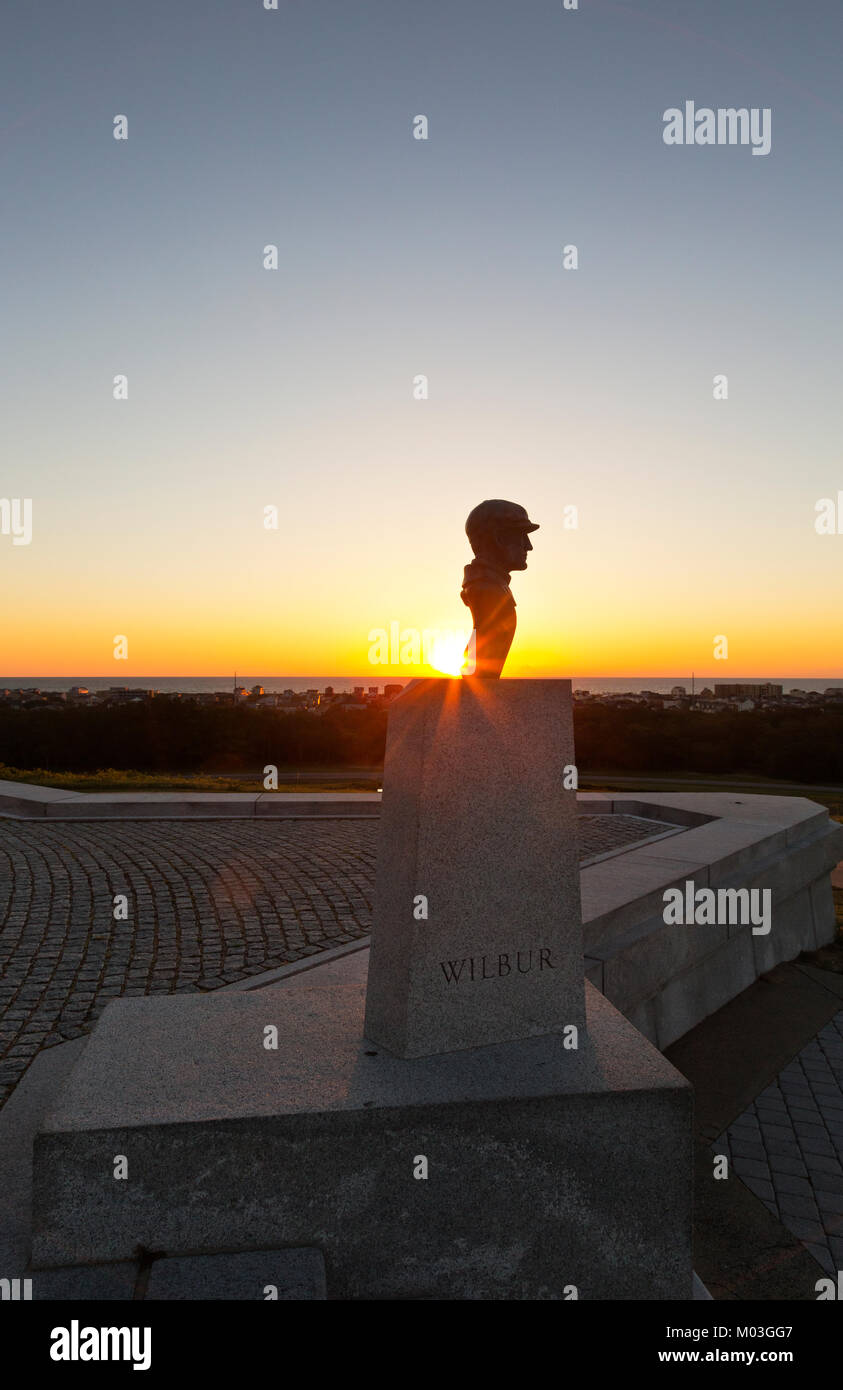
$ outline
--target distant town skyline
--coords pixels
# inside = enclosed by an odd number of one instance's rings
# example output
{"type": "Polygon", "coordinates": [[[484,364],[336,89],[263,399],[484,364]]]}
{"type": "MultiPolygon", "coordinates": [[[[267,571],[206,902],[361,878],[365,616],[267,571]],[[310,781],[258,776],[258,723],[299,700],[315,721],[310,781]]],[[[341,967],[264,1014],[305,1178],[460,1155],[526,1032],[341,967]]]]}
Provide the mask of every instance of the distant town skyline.
{"type": "MultiPolygon", "coordinates": [[[[384,689],[388,686],[405,685],[415,677],[404,671],[393,675],[381,675],[375,681],[367,672],[335,676],[315,675],[245,676],[235,684],[223,675],[199,676],[140,673],[116,682],[112,674],[89,676],[46,675],[0,676],[0,691],[42,688],[49,691],[68,691],[77,686],[100,690],[119,689],[156,689],[163,693],[219,690],[231,693],[236,688],[250,691],[256,683],[270,690],[282,691],[288,684],[293,690],[372,688],[384,689]]],[[[843,690],[843,678],[786,676],[772,680],[767,676],[738,675],[723,683],[713,674],[666,676],[652,673],[648,675],[627,674],[623,676],[605,677],[573,676],[574,691],[579,687],[608,692],[656,690],[666,693],[680,687],[699,693],[703,688],[726,684],[738,686],[772,683],[781,686],[786,694],[792,689],[811,691],[843,690]]]]}
{"type": "MultiPolygon", "coordinates": [[[[839,150],[843,124],[837,63],[843,32],[840,3],[771,7],[767,0],[649,0],[643,5],[462,0],[279,3],[210,0],[198,11],[163,0],[84,0],[74,5],[14,6],[2,19],[4,404],[0,482],[0,665],[27,675],[112,671],[114,685],[176,672],[199,678],[222,670],[365,671],[373,628],[459,630],[469,615],[460,600],[467,512],[485,497],[515,498],[538,520],[540,544],[513,584],[519,622],[506,676],[593,678],[719,668],[719,680],[843,677],[843,465],[840,453],[839,150]],[[740,144],[665,144],[665,111],[770,112],[763,158],[740,144]],[[27,540],[11,504],[31,501],[27,540]]],[[[423,664],[372,667],[371,683],[432,673],[423,664]]]]}

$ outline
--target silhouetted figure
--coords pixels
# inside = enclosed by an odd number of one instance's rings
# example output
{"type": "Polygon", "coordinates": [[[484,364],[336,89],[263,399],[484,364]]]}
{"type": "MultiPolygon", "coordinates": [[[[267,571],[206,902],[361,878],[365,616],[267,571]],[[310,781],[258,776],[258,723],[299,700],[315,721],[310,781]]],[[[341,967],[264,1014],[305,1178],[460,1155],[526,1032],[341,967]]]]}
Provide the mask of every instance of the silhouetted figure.
{"type": "Polygon", "coordinates": [[[465,567],[461,598],[471,611],[475,636],[475,676],[499,679],[516,630],[516,605],[509,586],[512,571],[527,569],[527,554],[533,549],[528,534],[538,529],[521,505],[498,499],[484,501],[472,510],[464,527],[476,559],[465,567]]]}

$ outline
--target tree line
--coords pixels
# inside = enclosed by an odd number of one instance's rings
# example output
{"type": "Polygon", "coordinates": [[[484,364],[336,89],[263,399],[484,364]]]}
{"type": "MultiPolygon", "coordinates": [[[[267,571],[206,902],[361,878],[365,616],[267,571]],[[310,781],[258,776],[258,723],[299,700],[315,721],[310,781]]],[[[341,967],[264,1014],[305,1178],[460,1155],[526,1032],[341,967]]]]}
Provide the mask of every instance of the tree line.
{"type": "MultiPolygon", "coordinates": [[[[269,764],[290,768],[314,766],[379,766],[383,762],[387,713],[384,709],[330,709],[317,713],[202,706],[189,701],[152,700],[128,706],[74,707],[64,709],[0,707],[0,762],[14,768],[90,773],[105,768],[151,772],[254,772],[269,764]]],[[[605,705],[578,705],[574,712],[577,766],[581,777],[590,772],[752,773],[788,780],[822,783],[843,781],[843,710],[764,710],[707,714],[605,705]]]]}
{"type": "Polygon", "coordinates": [[[213,772],[254,771],[272,763],[279,766],[375,766],[383,761],[386,711],[364,708],[358,711],[328,709],[324,714],[199,705],[193,701],[151,700],[126,706],[0,709],[0,761],[10,767],[86,773],[106,768],[147,772],[213,772]]]}

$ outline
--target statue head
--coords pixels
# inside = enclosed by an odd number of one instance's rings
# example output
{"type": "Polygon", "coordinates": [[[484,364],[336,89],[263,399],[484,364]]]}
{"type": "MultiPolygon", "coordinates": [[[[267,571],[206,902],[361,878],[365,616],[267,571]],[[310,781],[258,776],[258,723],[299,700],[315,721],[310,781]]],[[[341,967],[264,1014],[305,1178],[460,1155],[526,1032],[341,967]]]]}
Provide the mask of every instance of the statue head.
{"type": "Polygon", "coordinates": [[[527,569],[527,554],[533,549],[528,534],[538,529],[538,525],[530,521],[527,511],[521,505],[499,499],[484,500],[470,512],[465,525],[465,530],[475,556],[507,572],[527,569]]]}

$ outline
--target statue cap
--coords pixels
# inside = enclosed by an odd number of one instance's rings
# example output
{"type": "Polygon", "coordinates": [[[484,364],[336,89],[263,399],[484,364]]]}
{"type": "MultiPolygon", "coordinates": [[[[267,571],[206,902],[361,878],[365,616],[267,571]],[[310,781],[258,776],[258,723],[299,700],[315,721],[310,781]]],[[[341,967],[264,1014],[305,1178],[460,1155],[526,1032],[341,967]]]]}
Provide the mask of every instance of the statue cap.
{"type": "Polygon", "coordinates": [[[476,506],[471,512],[466,520],[465,529],[469,539],[490,523],[531,532],[539,529],[538,524],[531,522],[527,512],[523,506],[501,499],[487,499],[476,506]]]}

